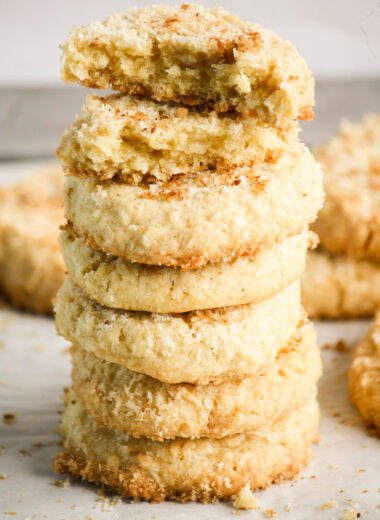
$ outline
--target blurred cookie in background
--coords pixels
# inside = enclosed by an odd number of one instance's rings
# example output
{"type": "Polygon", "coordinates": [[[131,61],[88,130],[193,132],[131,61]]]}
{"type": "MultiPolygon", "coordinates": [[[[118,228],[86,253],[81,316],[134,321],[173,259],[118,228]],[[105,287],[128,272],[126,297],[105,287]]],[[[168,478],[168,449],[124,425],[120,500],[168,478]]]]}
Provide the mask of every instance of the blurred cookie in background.
{"type": "Polygon", "coordinates": [[[62,193],[63,187],[63,173],[58,165],[52,164],[32,174],[20,183],[0,190],[0,290],[3,294],[15,307],[43,313],[48,313],[52,311],[52,299],[63,280],[65,270],[59,244],[57,239],[59,228],[63,221],[62,193]]]}
{"type": "Polygon", "coordinates": [[[372,430],[373,435],[380,436],[380,312],[377,312],[374,322],[371,329],[363,340],[358,344],[353,353],[352,360],[349,372],[349,384],[350,398],[359,411],[365,425],[372,430]]]}
{"type": "Polygon", "coordinates": [[[380,263],[371,262],[363,260],[356,260],[344,255],[333,255],[321,249],[316,251],[309,251],[307,255],[306,269],[302,276],[302,301],[310,316],[316,318],[324,317],[329,318],[353,318],[371,316],[380,305],[380,263]]]}
{"type": "Polygon", "coordinates": [[[309,315],[314,318],[353,318],[373,315],[380,304],[380,215],[380,115],[371,114],[364,117],[360,123],[354,124],[346,121],[342,123],[337,135],[314,151],[315,157],[324,167],[324,185],[326,193],[326,202],[312,228],[320,236],[320,249],[309,253],[306,270],[302,278],[304,304],[309,315]]]}

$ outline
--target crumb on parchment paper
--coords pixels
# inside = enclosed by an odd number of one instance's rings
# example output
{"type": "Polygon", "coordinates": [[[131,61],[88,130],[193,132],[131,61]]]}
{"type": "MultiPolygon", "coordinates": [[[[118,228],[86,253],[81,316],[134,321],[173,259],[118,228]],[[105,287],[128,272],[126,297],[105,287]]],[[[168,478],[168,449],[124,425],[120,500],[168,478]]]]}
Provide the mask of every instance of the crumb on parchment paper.
{"type": "Polygon", "coordinates": [[[67,478],[60,480],[55,480],[53,485],[61,487],[66,488],[70,486],[70,479],[68,478],[67,478]]]}
{"type": "Polygon", "coordinates": [[[331,517],[330,520],[357,520],[361,518],[361,513],[354,511],[351,509],[346,509],[343,517],[335,518],[337,517],[331,517]]]}
{"type": "Polygon", "coordinates": [[[344,520],[355,520],[359,519],[361,515],[360,513],[348,508],[345,512],[344,520]]]}
{"type": "Polygon", "coordinates": [[[4,413],[3,416],[3,423],[5,424],[9,424],[9,425],[13,424],[16,418],[15,414],[11,413],[4,413]]]}
{"type": "Polygon", "coordinates": [[[351,350],[343,339],[341,339],[336,342],[332,344],[331,343],[327,343],[323,345],[322,350],[328,350],[343,353],[347,353],[351,350]]]}
{"type": "Polygon", "coordinates": [[[19,452],[20,455],[24,455],[31,456],[31,454],[28,450],[24,449],[20,449],[19,452]]]}
{"type": "Polygon", "coordinates": [[[98,490],[98,494],[100,495],[96,500],[95,510],[108,513],[108,512],[112,512],[114,511],[114,507],[118,505],[121,501],[121,497],[117,495],[116,496],[108,497],[103,495],[103,490],[98,490]]]}
{"type": "Polygon", "coordinates": [[[330,502],[327,502],[319,506],[319,509],[323,510],[326,509],[330,508],[334,508],[338,507],[338,502],[335,500],[334,500],[330,502]]]}
{"type": "Polygon", "coordinates": [[[259,510],[259,502],[250,489],[249,484],[246,484],[237,494],[232,496],[233,500],[233,506],[237,509],[242,509],[247,510],[245,509],[259,510]]]}

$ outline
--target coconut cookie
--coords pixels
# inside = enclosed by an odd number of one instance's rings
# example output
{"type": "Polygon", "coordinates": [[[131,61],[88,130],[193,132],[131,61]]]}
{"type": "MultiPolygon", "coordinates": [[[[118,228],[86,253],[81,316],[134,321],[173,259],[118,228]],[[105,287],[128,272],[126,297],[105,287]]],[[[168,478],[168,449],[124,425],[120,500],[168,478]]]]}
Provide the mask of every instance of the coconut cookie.
{"type": "Polygon", "coordinates": [[[203,437],[218,438],[243,432],[251,432],[271,423],[281,415],[309,403],[316,393],[316,384],[321,372],[320,355],[313,326],[309,323],[301,326],[297,334],[269,365],[265,366],[256,376],[209,385],[171,384],[163,383],[143,374],[133,372],[118,364],[106,362],[81,347],[75,346],[72,351],[72,384],[77,397],[83,406],[100,424],[123,431],[137,437],[144,436],[157,440],[172,439],[177,437],[194,438],[203,437]]]}
{"type": "Polygon", "coordinates": [[[28,177],[18,184],[0,191],[0,288],[3,293],[15,306],[39,312],[50,312],[52,308],[52,298],[63,281],[65,269],[58,239],[59,227],[63,220],[62,196],[63,184],[63,173],[57,166],[52,166],[28,177]]]}
{"type": "Polygon", "coordinates": [[[111,88],[132,94],[142,94],[159,101],[168,100],[181,101],[189,105],[207,105],[221,112],[235,110],[246,116],[256,117],[272,125],[280,125],[297,118],[308,119],[313,117],[312,107],[314,100],[314,81],[311,73],[295,47],[272,32],[256,24],[245,22],[220,8],[212,10],[193,4],[179,7],[154,6],[130,10],[107,17],[105,21],[74,28],[65,43],[61,64],[62,81],[75,82],[90,88],[111,88]]]}
{"type": "Polygon", "coordinates": [[[315,236],[309,232],[290,237],[268,249],[260,248],[252,258],[237,258],[231,262],[211,263],[199,268],[186,271],[164,266],[152,266],[128,262],[122,258],[106,254],[88,247],[82,238],[75,236],[69,229],[61,232],[60,239],[64,259],[71,278],[89,297],[106,306],[114,308],[162,313],[181,313],[199,309],[213,308],[257,302],[268,298],[281,291],[299,277],[304,268],[307,248],[315,243],[315,236]]]}
{"type": "Polygon", "coordinates": [[[253,433],[238,434],[220,439],[178,439],[159,442],[143,438],[137,439],[124,433],[101,426],[85,412],[71,391],[67,396],[61,429],[65,440],[63,452],[57,455],[54,468],[61,473],[70,473],[87,481],[110,486],[122,495],[158,502],[167,498],[181,501],[196,500],[207,502],[229,498],[247,485],[253,490],[269,486],[273,482],[278,482],[294,477],[309,460],[311,444],[317,439],[317,427],[319,419],[318,404],[314,401],[281,417],[275,422],[253,433]]]}
{"type": "Polygon", "coordinates": [[[349,387],[351,400],[355,404],[359,411],[365,424],[374,431],[376,435],[380,436],[380,314],[378,311],[372,328],[364,339],[354,350],[351,364],[349,372],[349,387]]]}
{"type": "Polygon", "coordinates": [[[228,378],[239,378],[257,373],[263,366],[274,359],[279,351],[286,346],[294,334],[298,323],[303,320],[298,281],[277,295],[260,303],[180,314],[158,314],[108,309],[87,298],[79,288],[66,281],[58,293],[55,308],[57,329],[65,338],[104,359],[121,365],[136,372],[140,372],[168,383],[186,382],[203,384],[228,378]]]}
{"type": "Polygon", "coordinates": [[[231,171],[238,166],[251,165],[257,162],[270,161],[275,154],[280,153],[297,140],[299,124],[291,120],[285,132],[263,124],[252,118],[242,118],[231,112],[219,118],[216,112],[165,103],[159,104],[148,99],[124,95],[112,95],[104,98],[89,96],[80,117],[76,121],[63,135],[58,151],[58,155],[65,170],[79,176],[94,176],[102,180],[119,179],[131,182],[138,182],[143,178],[166,180],[177,174],[197,172],[203,170],[231,171]]]}
{"type": "Polygon", "coordinates": [[[326,201],[313,228],[320,237],[321,243],[326,249],[334,253],[344,253],[357,259],[365,259],[380,262],[380,115],[374,115],[366,116],[360,124],[344,123],[341,127],[340,132],[316,152],[316,157],[324,167],[326,172],[324,180],[326,193],[326,201]]]}
{"type": "Polygon", "coordinates": [[[306,269],[302,276],[302,300],[308,314],[313,318],[352,318],[373,315],[380,306],[380,264],[362,260],[358,260],[342,255],[333,256],[324,250],[310,251],[307,256],[306,269]]]}
{"type": "Polygon", "coordinates": [[[90,247],[136,262],[154,265],[180,266],[189,269],[199,267],[207,263],[233,259],[239,256],[253,256],[258,248],[302,232],[308,224],[314,220],[323,200],[322,176],[320,168],[311,154],[303,145],[299,145],[275,159],[271,164],[265,163],[249,168],[237,168],[232,176],[210,173],[179,176],[169,182],[144,185],[133,185],[125,183],[102,183],[90,178],[67,177],[65,189],[65,210],[67,218],[77,233],[85,237],[90,247]]]}

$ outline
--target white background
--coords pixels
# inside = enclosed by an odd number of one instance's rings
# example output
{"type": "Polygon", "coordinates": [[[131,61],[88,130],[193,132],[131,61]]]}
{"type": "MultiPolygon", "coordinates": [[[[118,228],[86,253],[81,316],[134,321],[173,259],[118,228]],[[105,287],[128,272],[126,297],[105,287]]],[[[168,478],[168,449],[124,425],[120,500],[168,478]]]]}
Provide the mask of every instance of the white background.
{"type": "MultiPolygon", "coordinates": [[[[320,78],[331,77],[380,76],[380,0],[216,0],[202,0],[205,6],[223,6],[229,11],[273,29],[285,38],[293,42],[304,56],[315,75],[320,78]]],[[[59,45],[63,43],[68,32],[73,25],[87,24],[91,21],[103,19],[110,13],[124,10],[133,5],[147,5],[155,1],[125,0],[0,0],[0,85],[54,84],[59,83],[59,45]]],[[[162,3],[174,4],[179,2],[162,0],[162,3]]]]}

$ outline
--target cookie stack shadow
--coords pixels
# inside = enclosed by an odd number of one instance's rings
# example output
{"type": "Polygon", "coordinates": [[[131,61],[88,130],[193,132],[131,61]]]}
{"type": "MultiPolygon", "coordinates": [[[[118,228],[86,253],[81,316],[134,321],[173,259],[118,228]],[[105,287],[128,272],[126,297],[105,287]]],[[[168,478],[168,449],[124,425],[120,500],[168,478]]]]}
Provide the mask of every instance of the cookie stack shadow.
{"type": "MultiPolygon", "coordinates": [[[[252,97],[242,95],[242,85],[223,113],[214,101],[176,95],[177,78],[167,102],[152,99],[160,85],[159,75],[151,92],[113,76],[112,59],[106,73],[98,68],[91,81],[84,79],[84,70],[102,62],[98,53],[96,63],[91,61],[92,52],[102,53],[102,44],[86,46],[86,37],[95,42],[91,27],[74,30],[64,49],[63,75],[66,80],[99,87],[116,86],[122,93],[103,98],[89,97],[79,119],[64,133],[58,153],[67,174],[64,201],[67,224],[59,239],[69,275],[57,295],[55,307],[57,330],[72,343],[72,388],[66,393],[62,427],[65,447],[54,463],[57,470],[112,487],[124,495],[156,501],[166,499],[211,501],[230,498],[248,486],[251,491],[294,476],[309,460],[311,443],[317,438],[318,410],[315,391],[321,368],[315,333],[301,305],[299,277],[303,271],[307,249],[314,239],[307,225],[314,220],[323,198],[320,167],[298,137],[299,127],[295,117],[309,118],[313,101],[313,78],[294,48],[260,27],[238,21],[221,10],[210,11],[194,6],[183,8],[149,8],[120,15],[127,31],[150,18],[168,33],[167,21],[175,16],[180,28],[196,18],[198,24],[214,22],[221,30],[220,43],[227,28],[238,41],[251,41],[253,26],[262,56],[267,60],[274,48],[294,58],[297,78],[305,78],[302,87],[289,77],[273,87],[281,66],[268,82],[278,95],[248,111],[252,97]],[[73,78],[73,71],[80,61],[82,79],[73,78]],[[150,94],[140,98],[127,92],[150,94]]],[[[205,34],[206,52],[220,52],[220,45],[205,34]]],[[[102,38],[111,37],[116,18],[109,18],[102,38]]],[[[219,58],[230,66],[230,55],[219,58]]]]}

